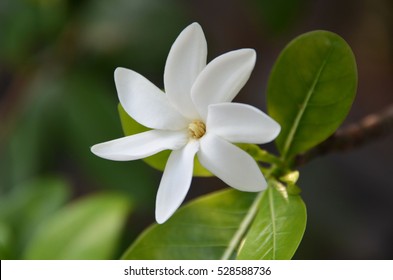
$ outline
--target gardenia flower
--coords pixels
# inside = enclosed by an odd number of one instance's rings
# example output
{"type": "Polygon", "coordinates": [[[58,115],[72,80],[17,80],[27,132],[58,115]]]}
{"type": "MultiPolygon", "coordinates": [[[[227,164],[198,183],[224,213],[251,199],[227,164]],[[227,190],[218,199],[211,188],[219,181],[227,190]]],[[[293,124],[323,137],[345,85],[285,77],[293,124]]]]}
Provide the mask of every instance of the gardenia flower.
{"type": "Polygon", "coordinates": [[[158,223],[163,223],[174,213],[184,200],[191,184],[195,154],[204,167],[231,187],[243,191],[257,192],[265,189],[267,185],[266,181],[254,159],[247,153],[232,143],[249,143],[260,144],[272,141],[279,133],[280,125],[261,111],[249,105],[231,102],[248,79],[255,65],[256,55],[253,49],[240,49],[223,54],[206,65],[207,45],[203,32],[199,24],[193,23],[183,30],[172,46],[165,65],[164,78],[165,93],[137,72],[123,68],[116,68],[114,76],[120,103],[128,114],[139,123],[152,130],[95,145],[90,150],[98,156],[107,159],[121,161],[141,159],[168,149],[172,150],[167,162],[159,187],[156,200],[156,219],[158,223]]]}

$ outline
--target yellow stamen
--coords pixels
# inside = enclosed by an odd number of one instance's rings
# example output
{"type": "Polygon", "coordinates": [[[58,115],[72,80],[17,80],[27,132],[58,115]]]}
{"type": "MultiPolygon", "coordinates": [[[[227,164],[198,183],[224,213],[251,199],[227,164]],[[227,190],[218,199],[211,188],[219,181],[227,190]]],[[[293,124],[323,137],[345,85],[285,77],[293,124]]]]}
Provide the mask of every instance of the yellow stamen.
{"type": "Polygon", "coordinates": [[[202,121],[196,120],[189,124],[188,128],[189,136],[194,139],[198,139],[202,137],[205,133],[206,131],[206,127],[204,123],[202,121]]]}

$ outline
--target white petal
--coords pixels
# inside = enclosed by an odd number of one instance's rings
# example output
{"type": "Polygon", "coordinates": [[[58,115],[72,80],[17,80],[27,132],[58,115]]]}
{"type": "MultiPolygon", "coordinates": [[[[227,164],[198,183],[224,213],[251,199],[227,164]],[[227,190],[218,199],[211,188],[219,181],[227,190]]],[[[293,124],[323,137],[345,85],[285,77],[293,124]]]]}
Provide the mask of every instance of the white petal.
{"type": "Polygon", "coordinates": [[[206,126],[208,131],[220,136],[231,142],[242,143],[250,143],[261,144],[269,142],[276,138],[280,131],[280,125],[266,114],[254,107],[249,105],[237,103],[222,103],[209,106],[206,126]]]}
{"type": "Polygon", "coordinates": [[[191,141],[183,148],[172,152],[169,157],[161,180],[156,199],[156,219],[158,223],[163,223],[172,216],[172,215],[181,204],[185,198],[190,186],[192,177],[194,160],[195,154],[199,147],[198,141],[191,141]]]}
{"type": "Polygon", "coordinates": [[[191,91],[191,96],[197,109],[204,120],[206,120],[208,105],[212,104],[232,101],[247,81],[255,65],[256,55],[255,51],[251,49],[241,49],[226,53],[218,57],[209,63],[196,79],[191,91]]]}
{"type": "Polygon", "coordinates": [[[168,98],[175,108],[185,116],[191,119],[197,119],[199,116],[191,99],[191,88],[196,78],[204,67],[206,66],[207,46],[206,40],[202,29],[198,23],[193,23],[182,31],[172,46],[165,65],[164,78],[165,90],[168,98]]]}
{"type": "Polygon", "coordinates": [[[217,136],[211,133],[207,133],[200,141],[200,149],[198,153],[198,159],[203,166],[227,184],[232,187],[242,191],[261,191],[265,189],[267,185],[266,181],[257,164],[251,156],[236,146],[217,136]]]}
{"type": "Polygon", "coordinates": [[[98,144],[91,147],[91,151],[98,156],[107,159],[121,161],[134,160],[146,157],[167,149],[178,149],[186,144],[188,140],[187,130],[176,131],[150,130],[145,132],[129,136],[98,144]]]}
{"type": "Polygon", "coordinates": [[[172,106],[164,93],[148,80],[139,74],[131,70],[123,68],[117,68],[115,71],[115,82],[120,102],[127,113],[138,122],[147,127],[157,129],[175,130],[185,128],[187,125],[187,120],[172,106]]]}

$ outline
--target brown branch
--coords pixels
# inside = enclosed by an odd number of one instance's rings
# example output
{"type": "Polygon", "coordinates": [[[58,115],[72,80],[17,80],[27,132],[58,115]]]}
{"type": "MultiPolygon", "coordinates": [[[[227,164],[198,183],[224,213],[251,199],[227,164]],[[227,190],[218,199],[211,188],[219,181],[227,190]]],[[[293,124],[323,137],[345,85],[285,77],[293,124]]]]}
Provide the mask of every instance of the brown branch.
{"type": "Polygon", "coordinates": [[[329,153],[336,152],[345,151],[353,149],[385,136],[393,132],[393,105],[391,105],[387,108],[379,113],[369,115],[365,117],[360,121],[338,130],[326,140],[303,154],[298,155],[295,159],[294,165],[297,166],[303,165],[308,162],[317,157],[325,155],[329,153]]]}

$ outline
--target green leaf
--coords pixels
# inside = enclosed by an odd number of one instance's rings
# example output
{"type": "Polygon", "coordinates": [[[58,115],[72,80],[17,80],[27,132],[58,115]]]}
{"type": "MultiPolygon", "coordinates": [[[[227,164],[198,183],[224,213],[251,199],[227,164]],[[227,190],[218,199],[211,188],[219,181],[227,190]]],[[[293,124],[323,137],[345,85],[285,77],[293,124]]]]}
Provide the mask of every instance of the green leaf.
{"type": "Polygon", "coordinates": [[[130,209],[130,201],[122,195],[106,193],[85,198],[71,204],[67,206],[52,216],[41,224],[39,229],[33,237],[24,257],[28,259],[108,259],[112,258],[126,218],[130,209]]]}
{"type": "Polygon", "coordinates": [[[69,185],[60,178],[47,178],[45,179],[37,179],[14,187],[10,193],[0,198],[0,226],[3,222],[3,228],[10,232],[10,238],[3,240],[7,240],[6,245],[9,249],[9,258],[19,259],[26,245],[31,238],[31,233],[35,231],[39,223],[50,216],[62,206],[64,205],[70,196],[69,185]]]}
{"type": "Polygon", "coordinates": [[[306,221],[307,217],[305,204],[299,195],[288,195],[284,186],[278,182],[270,180],[268,189],[264,193],[260,203],[260,207],[257,215],[246,237],[245,241],[240,250],[238,259],[259,259],[282,260],[291,259],[299,245],[304,233],[306,226],[306,221]]]}
{"type": "Polygon", "coordinates": [[[256,211],[254,202],[257,195],[253,193],[241,192],[232,189],[217,192],[197,199],[180,208],[166,223],[159,225],[155,224],[146,230],[130,247],[121,258],[126,259],[222,259],[233,258],[236,251],[237,247],[256,211]]]}
{"type": "Polygon", "coordinates": [[[15,259],[15,256],[11,253],[12,251],[12,243],[13,239],[12,232],[11,228],[6,224],[0,221],[0,258],[1,260],[10,259],[15,259]]]}
{"type": "Polygon", "coordinates": [[[295,252],[302,238],[306,225],[306,209],[300,195],[288,195],[284,185],[270,178],[268,189],[258,194],[228,190],[221,191],[196,199],[178,210],[166,223],[160,225],[154,224],[144,232],[140,236],[129,248],[121,258],[125,259],[232,259],[236,258],[241,259],[290,259],[295,252]]]}
{"type": "Polygon", "coordinates": [[[302,35],[296,38],[286,46],[275,63],[270,76],[267,89],[267,102],[269,114],[280,123],[282,130],[276,141],[277,146],[284,159],[289,159],[298,153],[306,151],[324,140],[334,132],[342,122],[349,111],[356,93],[357,83],[357,74],[355,58],[348,44],[340,37],[333,33],[325,31],[314,31],[302,35]]]}
{"type": "MultiPolygon", "coordinates": [[[[143,132],[150,129],[140,124],[130,117],[119,103],[118,109],[123,130],[125,135],[131,135],[143,132]]],[[[157,170],[164,171],[166,163],[171,151],[170,150],[166,150],[151,156],[144,159],[143,160],[148,164],[154,168],[159,169],[157,170]]],[[[212,176],[212,174],[202,166],[199,161],[195,156],[194,163],[194,168],[193,175],[196,176],[205,177],[212,176]]]]}

